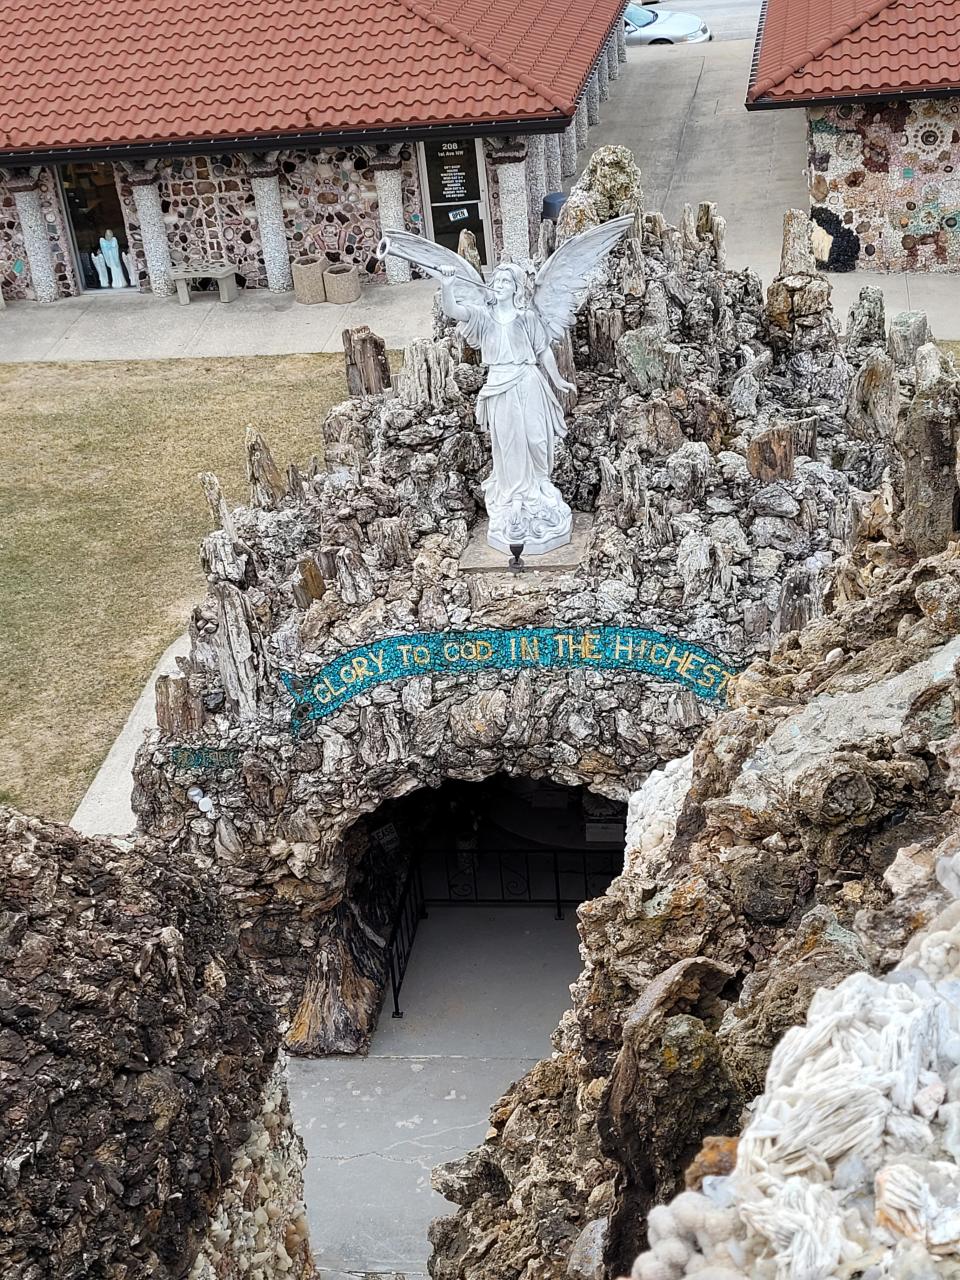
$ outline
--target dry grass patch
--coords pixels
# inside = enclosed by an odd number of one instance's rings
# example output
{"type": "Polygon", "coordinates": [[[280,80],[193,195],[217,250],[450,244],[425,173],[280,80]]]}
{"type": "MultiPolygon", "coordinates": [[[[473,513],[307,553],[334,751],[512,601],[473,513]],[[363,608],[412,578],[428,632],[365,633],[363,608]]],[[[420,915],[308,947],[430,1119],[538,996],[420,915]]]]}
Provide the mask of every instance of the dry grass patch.
{"type": "Polygon", "coordinates": [[[201,469],[217,472],[230,502],[246,501],[243,438],[248,423],[264,432],[282,469],[291,459],[303,464],[322,449],[319,426],[326,409],[346,396],[341,355],[217,359],[0,365],[0,797],[56,819],[69,819],[161,653],[184,628],[190,608],[202,597],[204,585],[197,561],[198,542],[209,527],[208,511],[196,478],[201,469]]]}

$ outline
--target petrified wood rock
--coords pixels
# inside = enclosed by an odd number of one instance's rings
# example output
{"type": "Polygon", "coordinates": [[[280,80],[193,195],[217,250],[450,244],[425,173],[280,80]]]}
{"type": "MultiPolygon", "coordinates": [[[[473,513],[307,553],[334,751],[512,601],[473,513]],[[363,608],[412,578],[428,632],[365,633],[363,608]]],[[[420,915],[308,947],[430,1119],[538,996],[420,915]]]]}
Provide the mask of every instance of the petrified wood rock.
{"type": "MultiPolygon", "coordinates": [[[[82,838],[68,828],[40,822],[0,806],[0,1146],[4,1154],[4,1191],[0,1215],[0,1263],[10,1280],[84,1280],[96,1276],[143,1280],[181,1280],[190,1270],[218,1208],[223,1183],[258,1114],[279,1046],[274,1016],[240,953],[237,938],[209,882],[178,867],[166,849],[151,843],[127,844],[82,838]]],[[[309,1253],[305,1247],[291,1275],[306,1276],[309,1253]]]]}

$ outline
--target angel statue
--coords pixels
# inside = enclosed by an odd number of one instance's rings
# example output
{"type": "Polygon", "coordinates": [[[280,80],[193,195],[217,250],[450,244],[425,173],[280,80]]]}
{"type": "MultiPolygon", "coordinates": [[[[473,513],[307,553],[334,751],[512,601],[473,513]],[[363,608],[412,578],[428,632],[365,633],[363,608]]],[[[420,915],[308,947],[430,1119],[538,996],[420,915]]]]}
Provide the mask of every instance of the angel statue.
{"type": "Polygon", "coordinates": [[[527,274],[517,263],[500,262],[487,285],[477,270],[452,250],[403,231],[386,231],[377,254],[400,256],[441,281],[441,305],[469,345],[479,350],[489,373],[477,399],[476,422],[490,433],[493,464],[490,476],[483,483],[490,546],[509,554],[511,545],[522,544],[525,553],[540,555],[570,542],[573,513],[551,481],[556,444],[566,433],[563,410],[555,392],[575,389],[560,376],[551,344],[573,326],[579,302],[597,268],[632,223],[633,217],[620,217],[568,239],[536,272],[529,297],[527,274]]]}

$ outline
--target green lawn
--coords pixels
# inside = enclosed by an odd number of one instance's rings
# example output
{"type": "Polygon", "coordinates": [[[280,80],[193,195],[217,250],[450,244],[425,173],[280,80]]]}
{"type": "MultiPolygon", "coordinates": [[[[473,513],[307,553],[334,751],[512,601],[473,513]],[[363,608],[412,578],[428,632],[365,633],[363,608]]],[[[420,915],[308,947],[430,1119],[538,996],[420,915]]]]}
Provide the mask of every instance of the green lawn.
{"type": "Polygon", "coordinates": [[[232,505],[247,500],[243,434],[248,423],[263,431],[281,468],[323,452],[319,426],[328,407],[347,396],[341,355],[65,364],[0,365],[0,797],[32,812],[67,820],[82,796],[160,654],[181,631],[205,588],[197,557],[199,540],[210,527],[208,509],[195,477],[201,469],[216,472],[232,505]]]}

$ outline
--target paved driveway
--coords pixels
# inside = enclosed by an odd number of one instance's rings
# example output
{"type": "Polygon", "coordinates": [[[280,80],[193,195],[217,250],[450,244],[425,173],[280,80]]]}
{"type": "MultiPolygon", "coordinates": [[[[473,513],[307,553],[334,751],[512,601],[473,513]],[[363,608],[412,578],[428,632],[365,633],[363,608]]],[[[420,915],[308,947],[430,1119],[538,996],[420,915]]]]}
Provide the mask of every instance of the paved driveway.
{"type": "MultiPolygon", "coordinates": [[[[744,102],[754,45],[753,39],[718,39],[706,45],[630,49],[627,63],[601,111],[601,123],[590,131],[590,150],[609,143],[626,145],[634,152],[643,173],[645,208],[662,210],[669,222],[678,222],[685,202],[714,201],[727,221],[728,262],[731,268],[753,267],[767,284],[778,271],[784,210],[810,208],[805,176],[806,153],[804,112],[797,110],[746,112],[744,102]]],[[[956,275],[860,273],[831,273],[834,309],[842,322],[864,283],[879,286],[884,293],[888,318],[906,309],[926,310],[936,337],[960,340],[960,280],[956,275]]],[[[702,16],[720,31],[741,30],[748,20],[730,0],[692,0],[686,7],[702,16]]]]}
{"type": "MultiPolygon", "coordinates": [[[[632,48],[608,102],[603,104],[601,123],[590,131],[591,147],[613,142],[630,146],[642,169],[646,208],[661,210],[670,222],[678,222],[684,203],[713,199],[728,222],[728,252],[730,267],[752,266],[768,281],[778,267],[783,213],[791,207],[807,208],[803,112],[786,111],[747,113],[743,105],[753,48],[752,39],[683,47],[632,48]]],[[[710,21],[706,4],[689,6],[710,21]]]]}

